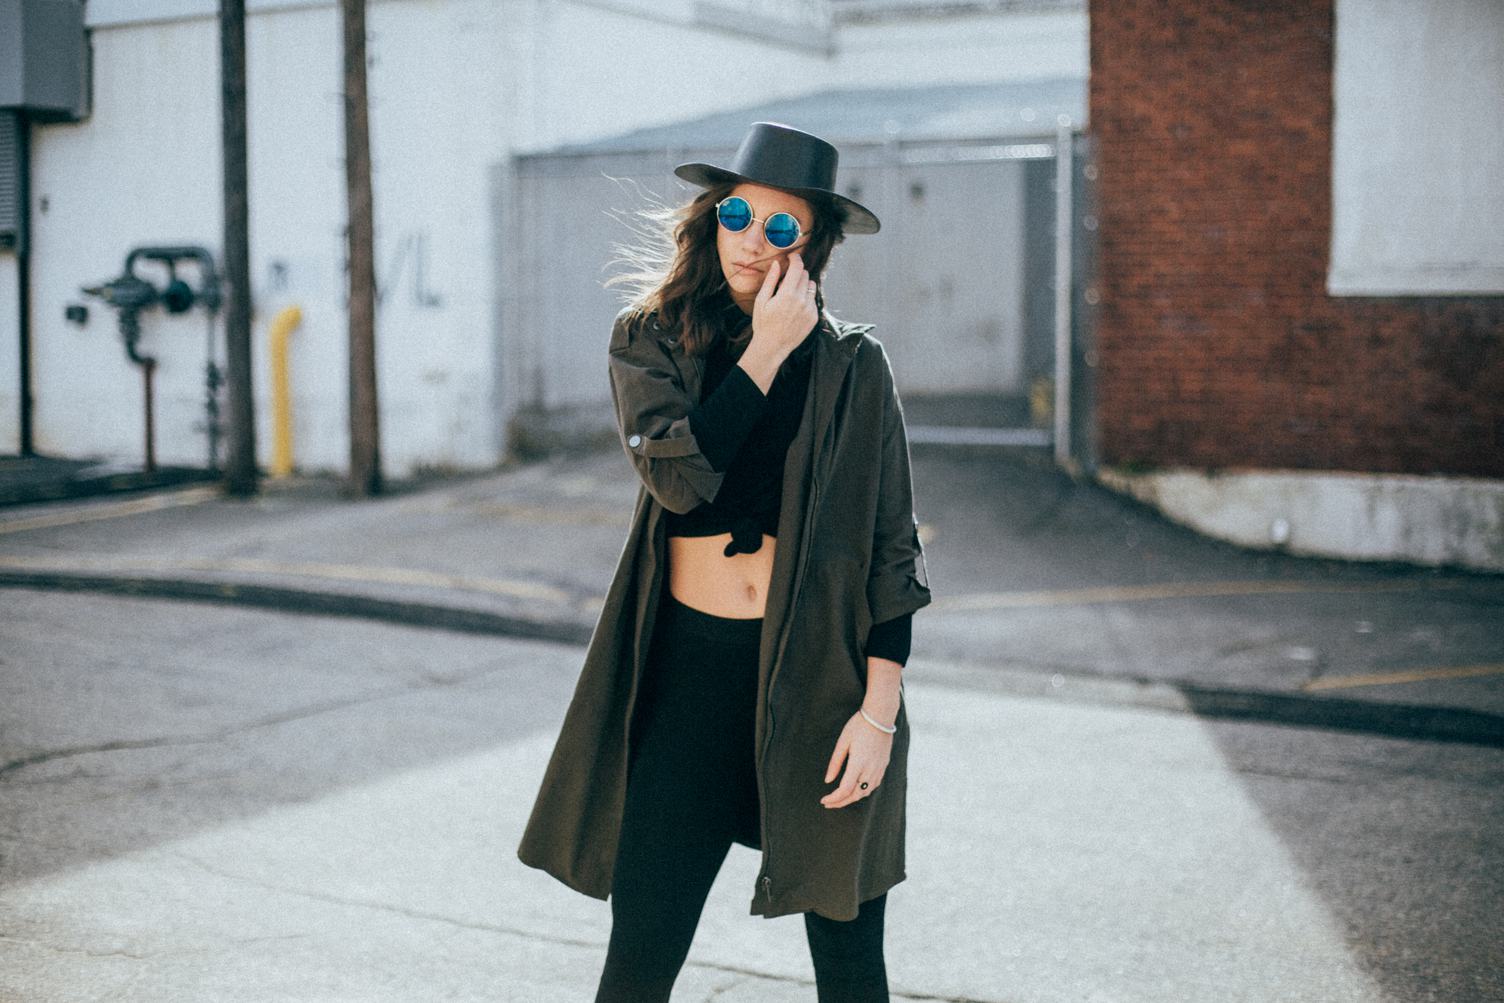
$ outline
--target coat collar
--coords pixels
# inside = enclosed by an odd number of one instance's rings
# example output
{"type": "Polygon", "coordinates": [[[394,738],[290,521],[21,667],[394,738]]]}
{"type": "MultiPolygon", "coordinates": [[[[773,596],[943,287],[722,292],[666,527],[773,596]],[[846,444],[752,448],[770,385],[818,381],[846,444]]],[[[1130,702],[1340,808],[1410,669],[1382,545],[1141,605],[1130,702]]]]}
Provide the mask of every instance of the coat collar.
{"type": "Polygon", "coordinates": [[[823,311],[810,340],[814,341],[814,358],[811,372],[812,418],[807,429],[801,428],[800,435],[809,435],[814,455],[812,468],[817,478],[823,475],[828,466],[832,444],[832,418],[842,385],[865,332],[871,328],[871,324],[849,324],[836,320],[827,311],[823,311]]]}
{"type": "Polygon", "coordinates": [[[875,325],[868,323],[860,323],[842,322],[830,315],[828,311],[822,311],[818,327],[849,356],[854,355],[863,335],[875,325]]]}

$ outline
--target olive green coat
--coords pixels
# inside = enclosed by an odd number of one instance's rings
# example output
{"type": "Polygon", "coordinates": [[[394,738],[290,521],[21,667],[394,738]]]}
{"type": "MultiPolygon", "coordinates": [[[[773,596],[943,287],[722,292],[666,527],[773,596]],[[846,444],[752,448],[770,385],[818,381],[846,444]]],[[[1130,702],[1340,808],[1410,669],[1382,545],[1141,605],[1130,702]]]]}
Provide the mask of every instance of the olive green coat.
{"type": "MultiPolygon", "coordinates": [[[[787,451],[778,534],[762,628],[756,734],[762,859],[749,910],[768,918],[810,910],[832,919],[851,920],[862,903],[905,879],[905,798],[909,723],[901,708],[884,779],[870,794],[841,809],[827,809],[819,799],[838,786],[823,779],[839,735],[865,697],[865,640],[870,625],[919,609],[932,601],[913,507],[909,451],[900,401],[886,352],[867,324],[842,323],[825,312],[817,323],[809,389],[800,426],[787,451]]],[[[612,327],[608,369],[621,441],[642,483],[627,537],[572,698],[518,850],[519,859],[598,899],[609,897],[627,780],[628,726],[648,653],[666,563],[665,510],[682,513],[715,496],[723,480],[700,452],[686,415],[700,398],[703,361],[684,353],[653,316],[630,324],[625,309],[612,327]]]]}

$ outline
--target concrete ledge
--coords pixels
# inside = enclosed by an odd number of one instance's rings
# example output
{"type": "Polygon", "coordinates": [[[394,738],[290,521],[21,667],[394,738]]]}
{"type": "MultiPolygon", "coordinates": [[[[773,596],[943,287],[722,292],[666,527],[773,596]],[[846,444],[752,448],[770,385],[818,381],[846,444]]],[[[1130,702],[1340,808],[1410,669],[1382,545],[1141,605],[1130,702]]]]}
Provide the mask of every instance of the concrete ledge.
{"type": "Polygon", "coordinates": [[[1433,566],[1454,566],[1493,571],[1504,570],[1504,481],[1471,478],[1291,470],[1207,471],[1185,468],[1137,473],[1103,466],[1095,472],[1101,484],[1149,504],[1174,521],[1208,535],[1245,546],[1305,555],[1371,560],[1398,560],[1433,566]]]}

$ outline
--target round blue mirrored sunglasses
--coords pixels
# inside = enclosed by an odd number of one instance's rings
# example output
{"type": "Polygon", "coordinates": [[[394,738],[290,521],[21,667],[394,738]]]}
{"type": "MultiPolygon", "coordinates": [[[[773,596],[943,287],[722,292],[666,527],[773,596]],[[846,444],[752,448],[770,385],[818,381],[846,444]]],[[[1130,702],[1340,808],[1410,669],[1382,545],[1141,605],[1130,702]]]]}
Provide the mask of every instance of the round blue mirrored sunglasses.
{"type": "Polygon", "coordinates": [[[754,222],[762,222],[764,238],[772,246],[779,249],[787,249],[797,242],[801,233],[800,224],[794,216],[786,212],[775,212],[765,220],[759,220],[753,215],[750,204],[742,197],[730,196],[716,204],[719,224],[731,232],[742,232],[754,222]]]}

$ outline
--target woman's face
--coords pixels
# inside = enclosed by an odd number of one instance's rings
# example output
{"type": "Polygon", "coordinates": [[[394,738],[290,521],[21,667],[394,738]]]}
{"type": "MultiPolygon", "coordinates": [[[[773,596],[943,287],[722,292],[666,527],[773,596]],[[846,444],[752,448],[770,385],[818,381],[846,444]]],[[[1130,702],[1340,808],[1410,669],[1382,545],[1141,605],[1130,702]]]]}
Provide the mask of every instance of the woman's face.
{"type": "Polygon", "coordinates": [[[780,261],[780,278],[787,273],[787,255],[800,250],[808,243],[810,230],[814,222],[813,207],[806,199],[779,189],[748,182],[737,185],[729,194],[747,199],[756,220],[740,232],[731,232],[717,222],[717,246],[722,270],[734,300],[750,311],[750,305],[759,291],[772,261],[776,259],[780,261]],[[800,224],[800,237],[790,248],[776,249],[764,239],[762,221],[779,211],[791,213],[800,224]]]}

